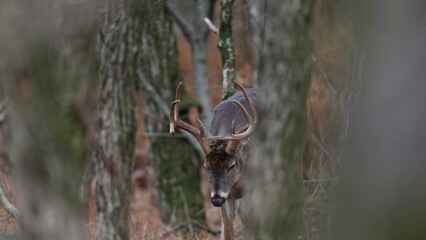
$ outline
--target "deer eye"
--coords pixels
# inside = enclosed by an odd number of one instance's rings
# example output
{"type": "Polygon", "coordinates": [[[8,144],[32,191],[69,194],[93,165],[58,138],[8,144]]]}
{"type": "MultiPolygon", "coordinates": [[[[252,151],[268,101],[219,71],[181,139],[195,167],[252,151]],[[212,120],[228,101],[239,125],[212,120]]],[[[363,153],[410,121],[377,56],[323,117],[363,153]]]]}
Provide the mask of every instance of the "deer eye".
{"type": "Polygon", "coordinates": [[[233,168],[236,166],[235,162],[233,163],[232,164],[228,169],[229,170],[235,169],[233,168]]]}

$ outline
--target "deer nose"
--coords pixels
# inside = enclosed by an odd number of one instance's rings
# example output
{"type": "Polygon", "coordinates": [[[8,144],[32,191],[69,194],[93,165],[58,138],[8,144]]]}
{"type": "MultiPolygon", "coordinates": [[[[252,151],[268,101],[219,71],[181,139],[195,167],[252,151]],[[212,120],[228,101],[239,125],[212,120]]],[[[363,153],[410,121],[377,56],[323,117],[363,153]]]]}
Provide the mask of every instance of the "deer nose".
{"type": "Polygon", "coordinates": [[[215,194],[211,199],[211,203],[216,207],[220,207],[225,203],[226,199],[227,198],[224,198],[217,194],[215,194]]]}

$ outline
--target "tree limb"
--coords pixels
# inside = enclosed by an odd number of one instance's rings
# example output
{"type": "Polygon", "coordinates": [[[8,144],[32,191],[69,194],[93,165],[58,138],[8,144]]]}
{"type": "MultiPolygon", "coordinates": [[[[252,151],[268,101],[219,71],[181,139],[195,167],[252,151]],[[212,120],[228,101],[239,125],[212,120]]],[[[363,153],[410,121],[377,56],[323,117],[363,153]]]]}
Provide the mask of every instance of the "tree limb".
{"type": "MultiPolygon", "coordinates": [[[[152,98],[158,107],[162,112],[168,119],[169,113],[169,107],[168,105],[158,93],[148,80],[147,81],[143,74],[141,70],[138,70],[138,75],[140,80],[141,80],[143,88],[145,89],[147,93],[149,93],[152,98]]],[[[185,131],[180,131],[182,136],[191,144],[196,151],[199,156],[204,156],[204,153],[199,143],[198,142],[192,135],[185,131]]]]}
{"type": "MultiPolygon", "coordinates": [[[[213,22],[214,21],[215,5],[217,0],[209,0],[209,4],[207,12],[207,16],[206,17],[213,22]]],[[[207,31],[204,34],[204,38],[206,42],[209,35],[209,31],[207,31]]]]}
{"type": "Polygon", "coordinates": [[[205,23],[206,23],[210,30],[216,34],[219,34],[219,29],[213,24],[209,18],[206,17],[203,19],[205,23]]]}
{"type": "Polygon", "coordinates": [[[166,9],[175,20],[176,24],[179,26],[188,42],[192,45],[194,41],[194,30],[193,28],[182,15],[175,7],[173,7],[169,1],[164,1],[166,9]]]}

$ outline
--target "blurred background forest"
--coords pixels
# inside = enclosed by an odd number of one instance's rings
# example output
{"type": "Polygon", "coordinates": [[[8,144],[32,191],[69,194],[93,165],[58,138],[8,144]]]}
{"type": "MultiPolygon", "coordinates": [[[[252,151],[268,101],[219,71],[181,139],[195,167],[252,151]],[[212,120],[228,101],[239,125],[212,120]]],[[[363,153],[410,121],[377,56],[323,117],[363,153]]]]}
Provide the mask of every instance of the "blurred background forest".
{"type": "MultiPolygon", "coordinates": [[[[218,239],[221,221],[219,209],[211,206],[209,181],[202,164],[203,154],[192,136],[180,131],[173,139],[169,133],[169,104],[173,101],[176,87],[183,80],[184,90],[179,116],[194,125],[198,116],[208,125],[212,121],[212,108],[234,91],[234,85],[223,81],[222,55],[218,46],[219,38],[202,19],[207,16],[220,29],[221,0],[169,1],[140,0],[94,1],[72,0],[5,0],[0,2],[0,204],[0,239],[168,239],[218,239]]],[[[235,80],[246,87],[257,87],[264,103],[259,110],[261,119],[255,138],[262,139],[254,145],[264,149],[291,146],[288,155],[278,156],[285,163],[272,165],[267,154],[257,150],[250,158],[249,173],[260,175],[252,181],[253,196],[262,195],[255,189],[273,187],[261,179],[265,172],[275,174],[274,168],[288,179],[296,181],[278,182],[283,195],[263,196],[280,203],[279,217],[263,220],[256,211],[248,211],[248,221],[246,238],[239,232],[239,239],[426,239],[426,196],[424,185],[425,156],[426,85],[424,79],[426,5],[419,1],[325,1],[236,0],[233,4],[232,36],[235,49],[235,80]],[[291,138],[282,140],[279,136],[288,134],[291,138]],[[275,134],[272,126],[282,125],[275,134]],[[291,121],[292,113],[301,117],[291,121]]],[[[275,202],[258,203],[252,200],[249,207],[274,215],[275,202]]]]}

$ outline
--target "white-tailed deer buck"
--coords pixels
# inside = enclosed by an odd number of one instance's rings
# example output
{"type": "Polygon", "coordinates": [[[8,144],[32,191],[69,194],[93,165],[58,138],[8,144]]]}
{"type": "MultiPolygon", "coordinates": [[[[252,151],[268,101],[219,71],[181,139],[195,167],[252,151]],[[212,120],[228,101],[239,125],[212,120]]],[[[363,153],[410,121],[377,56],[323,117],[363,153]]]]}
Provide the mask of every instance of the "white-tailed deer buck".
{"type": "Polygon", "coordinates": [[[181,86],[181,82],[176,89],[176,96],[170,107],[170,134],[175,135],[175,128],[180,128],[192,134],[198,141],[205,154],[205,160],[204,165],[207,169],[211,188],[211,203],[216,207],[221,207],[222,221],[222,239],[229,240],[234,239],[234,229],[233,222],[235,215],[235,201],[242,197],[244,177],[245,173],[244,168],[244,162],[245,156],[250,147],[249,135],[251,134],[255,126],[256,112],[254,104],[256,101],[256,94],[255,89],[247,89],[236,83],[243,92],[238,92],[226,100],[222,101],[215,109],[209,135],[206,136],[202,122],[197,118],[198,123],[197,127],[189,124],[183,121],[179,118],[179,109],[181,86]]]}

